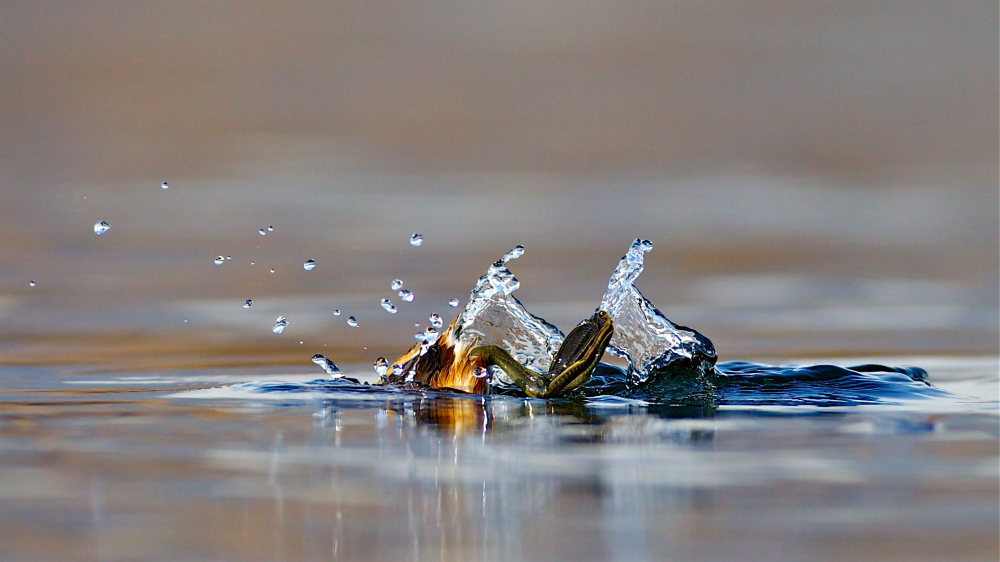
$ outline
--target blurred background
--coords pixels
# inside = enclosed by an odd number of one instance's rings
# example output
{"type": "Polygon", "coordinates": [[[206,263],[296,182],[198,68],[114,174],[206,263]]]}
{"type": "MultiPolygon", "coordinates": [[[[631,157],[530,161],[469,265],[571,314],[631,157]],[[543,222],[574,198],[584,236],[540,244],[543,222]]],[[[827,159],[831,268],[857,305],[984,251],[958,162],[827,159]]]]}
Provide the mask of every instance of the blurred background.
{"type": "Polygon", "coordinates": [[[131,368],[300,363],[319,350],[339,361],[367,361],[405,348],[431,311],[450,318],[449,298],[463,298],[489,263],[520,242],[528,252],[511,266],[523,283],[518,295],[532,311],[566,329],[596,307],[612,268],[635,236],[656,243],[639,285],[668,316],[713,338],[723,359],[830,355],[997,353],[998,221],[998,16],[994,1],[774,2],[316,2],[289,6],[279,2],[0,2],[0,348],[7,364],[94,362],[131,368]],[[398,276],[417,297],[401,303],[388,285],[398,276]],[[392,297],[401,312],[392,317],[379,308],[380,297],[392,297]],[[269,329],[279,313],[291,323],[280,337],[269,329]],[[112,230],[99,238],[91,228],[104,219],[112,230]],[[407,242],[414,231],[426,237],[420,248],[407,242]],[[345,326],[347,315],[358,317],[358,329],[345,326]],[[233,256],[216,267],[214,256],[233,256]]]}

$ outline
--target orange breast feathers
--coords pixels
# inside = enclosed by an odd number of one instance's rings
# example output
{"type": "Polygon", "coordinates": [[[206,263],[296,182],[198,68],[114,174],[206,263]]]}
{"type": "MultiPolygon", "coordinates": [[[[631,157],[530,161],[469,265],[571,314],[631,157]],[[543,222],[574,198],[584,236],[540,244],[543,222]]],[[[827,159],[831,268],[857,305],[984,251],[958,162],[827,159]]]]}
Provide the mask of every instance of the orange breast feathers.
{"type": "Polygon", "coordinates": [[[457,318],[425,352],[421,354],[422,344],[418,343],[397,359],[394,364],[402,366],[402,371],[399,375],[387,374],[379,380],[379,384],[405,384],[408,376],[412,374],[412,383],[438,388],[450,388],[472,393],[485,393],[487,389],[487,378],[476,378],[475,373],[477,368],[486,366],[482,359],[469,357],[469,353],[477,345],[461,342],[454,334],[457,318]]]}

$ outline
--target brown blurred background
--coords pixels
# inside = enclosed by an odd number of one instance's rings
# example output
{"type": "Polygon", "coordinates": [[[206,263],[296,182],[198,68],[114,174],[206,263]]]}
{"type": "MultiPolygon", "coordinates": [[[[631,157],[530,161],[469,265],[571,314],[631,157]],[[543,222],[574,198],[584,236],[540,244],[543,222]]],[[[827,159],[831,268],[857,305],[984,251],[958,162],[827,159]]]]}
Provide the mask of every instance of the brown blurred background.
{"type": "Polygon", "coordinates": [[[518,294],[532,310],[565,327],[594,307],[615,262],[635,235],[657,243],[641,285],[673,319],[702,328],[730,353],[996,352],[998,241],[998,9],[995,1],[904,1],[614,2],[181,2],[0,2],[0,316],[8,343],[49,336],[62,343],[89,334],[178,334],[184,350],[212,340],[242,354],[249,345],[295,361],[318,344],[344,343],[360,358],[405,344],[413,325],[453,296],[463,297],[486,265],[517,242],[529,248],[515,268],[524,286],[518,294]],[[377,309],[392,277],[402,277],[419,297],[395,318],[377,309]],[[363,328],[350,331],[328,313],[336,305],[358,316],[363,328]],[[282,340],[268,331],[276,312],[288,315],[292,327],[282,340]],[[90,230],[97,219],[110,221],[113,231],[98,239],[90,230]],[[414,230],[426,234],[425,246],[412,249],[406,240],[414,230]],[[234,255],[231,264],[213,266],[217,254],[234,255]],[[316,272],[301,270],[305,258],[318,260],[316,272]],[[244,298],[256,298],[254,310],[240,310],[244,298]],[[267,223],[277,230],[265,238],[256,232],[267,223]]]}

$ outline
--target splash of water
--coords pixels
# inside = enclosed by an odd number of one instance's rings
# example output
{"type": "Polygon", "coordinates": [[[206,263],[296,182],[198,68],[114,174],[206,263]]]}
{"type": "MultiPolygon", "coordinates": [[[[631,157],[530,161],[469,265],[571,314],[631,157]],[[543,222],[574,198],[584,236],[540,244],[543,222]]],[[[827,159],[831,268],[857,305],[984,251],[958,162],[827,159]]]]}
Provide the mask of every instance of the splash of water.
{"type": "Polygon", "coordinates": [[[615,330],[609,346],[610,352],[626,359],[629,365],[628,376],[633,385],[645,383],[656,373],[663,372],[669,367],[680,362],[696,364],[709,368],[714,364],[716,356],[715,348],[710,341],[695,330],[675,324],[666,317],[634,284],[644,268],[644,254],[652,251],[653,245],[649,240],[636,239],[622,258],[613,273],[601,302],[600,309],[606,311],[612,318],[615,324],[615,330]]]}
{"type": "MultiPolygon", "coordinates": [[[[471,345],[495,344],[505,349],[513,356],[517,356],[526,367],[543,372],[547,370],[564,336],[558,328],[541,318],[530,313],[512,293],[519,288],[520,283],[507,266],[508,262],[524,254],[524,246],[517,245],[489,267],[486,273],[480,277],[471,292],[469,302],[460,313],[456,334],[461,342],[471,345]]],[[[495,375],[504,383],[512,384],[501,370],[494,370],[495,375]]]]}
{"type": "MultiPolygon", "coordinates": [[[[599,308],[609,313],[615,324],[615,331],[609,347],[611,353],[625,358],[629,366],[627,374],[629,384],[634,387],[648,382],[656,375],[664,375],[683,366],[697,374],[709,372],[717,355],[711,342],[695,330],[678,325],[669,320],[634,284],[643,270],[644,254],[652,250],[653,244],[647,240],[636,239],[619,263],[611,277],[599,308]]],[[[507,266],[510,261],[523,255],[525,247],[518,245],[493,264],[479,280],[471,292],[469,302],[459,315],[458,338],[463,342],[473,345],[495,344],[507,350],[510,354],[527,367],[545,373],[565,336],[560,330],[540,317],[533,315],[512,294],[521,285],[507,266]]],[[[510,382],[501,370],[494,370],[500,383],[510,382]]]]}

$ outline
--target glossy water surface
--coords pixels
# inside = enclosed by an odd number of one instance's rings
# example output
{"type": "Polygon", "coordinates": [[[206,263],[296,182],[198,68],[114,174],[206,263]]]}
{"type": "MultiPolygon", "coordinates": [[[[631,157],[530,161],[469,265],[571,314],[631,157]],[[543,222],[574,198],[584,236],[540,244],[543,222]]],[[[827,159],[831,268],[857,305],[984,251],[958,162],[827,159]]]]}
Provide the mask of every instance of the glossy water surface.
{"type": "MultiPolygon", "coordinates": [[[[763,0],[759,2],[55,2],[0,2],[0,561],[559,560],[981,560],[996,562],[998,551],[998,363],[997,2],[763,0]],[[667,317],[712,339],[724,372],[709,388],[658,388],[656,394],[549,401],[379,389],[332,381],[327,371],[372,382],[378,357],[392,359],[460,311],[483,268],[518,243],[528,251],[515,262],[521,300],[530,312],[566,332],[604,302],[634,320],[656,314],[628,290],[605,293],[619,257],[637,235],[655,242],[638,285],[667,317]]],[[[687,350],[693,340],[663,324],[653,332],[687,350]]],[[[659,355],[616,340],[633,349],[638,367],[659,355]]],[[[542,360],[552,341],[529,342],[542,360]]]]}
{"type": "MultiPolygon", "coordinates": [[[[996,358],[899,357],[889,362],[925,364],[943,392],[876,405],[843,404],[820,397],[808,405],[731,396],[713,408],[648,404],[633,400],[546,401],[382,389],[320,379],[314,371],[297,375],[278,368],[106,372],[86,366],[22,367],[5,373],[0,437],[3,519],[0,553],[5,560],[52,559],[389,559],[461,558],[475,560],[574,559],[839,559],[853,555],[915,559],[987,559],[996,548],[997,437],[996,358]]],[[[366,373],[369,367],[357,366],[347,372],[366,373]]]]}

